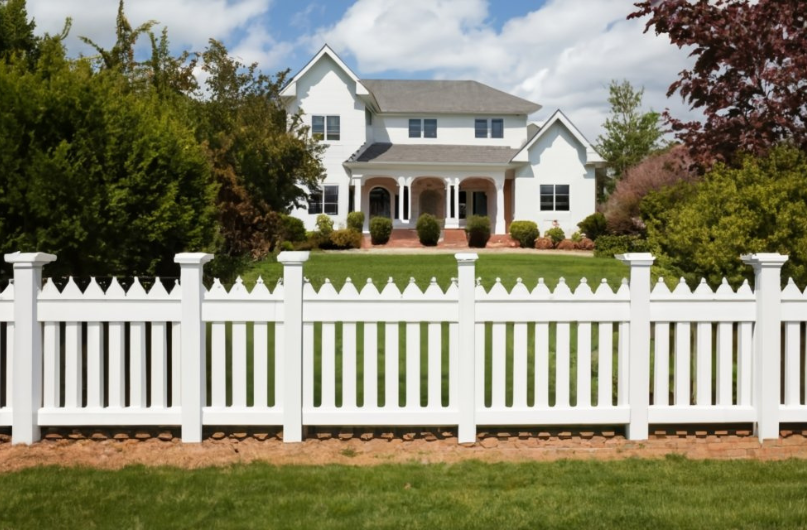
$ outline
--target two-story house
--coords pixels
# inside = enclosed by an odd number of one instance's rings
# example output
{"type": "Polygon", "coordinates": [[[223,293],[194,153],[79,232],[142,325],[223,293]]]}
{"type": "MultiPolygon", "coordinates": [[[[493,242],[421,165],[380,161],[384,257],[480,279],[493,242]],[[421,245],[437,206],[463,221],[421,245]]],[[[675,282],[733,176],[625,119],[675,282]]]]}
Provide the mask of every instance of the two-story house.
{"type": "Polygon", "coordinates": [[[558,110],[542,125],[530,123],[527,117],[541,109],[539,105],[474,81],[359,79],[326,44],[280,93],[290,113],[302,109],[313,136],[328,145],[323,158],[326,174],[321,190],[313,190],[307,207],[293,211],[312,230],[318,213],[330,214],[336,225],[345,225],[349,211],[365,212],[365,232],[373,216],[391,217],[395,228],[413,228],[419,215],[429,212],[444,221],[445,228],[461,228],[470,215],[489,215],[493,233],[504,234],[512,220],[533,220],[543,232],[556,221],[568,235],[577,230],[576,224],[595,210],[595,168],[604,162],[569,119],[558,110]]]}

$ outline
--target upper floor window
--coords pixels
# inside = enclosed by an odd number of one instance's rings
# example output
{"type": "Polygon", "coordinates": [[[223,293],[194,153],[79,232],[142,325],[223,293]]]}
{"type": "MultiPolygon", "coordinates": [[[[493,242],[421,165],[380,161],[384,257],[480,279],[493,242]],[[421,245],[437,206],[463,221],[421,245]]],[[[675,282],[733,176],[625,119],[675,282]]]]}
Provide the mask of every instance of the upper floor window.
{"type": "Polygon", "coordinates": [[[308,201],[308,214],[317,214],[324,213],[330,215],[338,215],[339,185],[327,185],[320,189],[314,189],[310,191],[308,201]]]}
{"type": "Polygon", "coordinates": [[[540,185],[540,211],[570,211],[570,185],[540,185]]]}
{"type": "Polygon", "coordinates": [[[340,116],[324,116],[312,115],[312,137],[316,140],[340,140],[340,116]]]}
{"type": "Polygon", "coordinates": [[[490,131],[490,138],[503,138],[504,127],[503,118],[483,119],[476,118],[475,121],[475,138],[488,138],[488,131],[490,131]]]}
{"type": "Polygon", "coordinates": [[[409,119],[409,138],[437,138],[437,119],[418,119],[409,119]]]}

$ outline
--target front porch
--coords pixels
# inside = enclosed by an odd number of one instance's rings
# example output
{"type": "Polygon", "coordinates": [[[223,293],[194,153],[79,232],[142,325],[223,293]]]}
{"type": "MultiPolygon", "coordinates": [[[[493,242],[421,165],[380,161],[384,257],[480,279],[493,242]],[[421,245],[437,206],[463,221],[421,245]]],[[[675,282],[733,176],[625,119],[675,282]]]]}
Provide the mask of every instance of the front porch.
{"type": "MultiPolygon", "coordinates": [[[[385,245],[372,245],[369,233],[365,234],[362,246],[363,249],[379,248],[398,249],[423,249],[436,247],[425,247],[420,243],[416,230],[396,228],[392,232],[390,239],[385,245]]],[[[450,250],[461,250],[469,248],[464,229],[443,229],[436,248],[450,250]]],[[[512,239],[507,234],[501,235],[492,234],[485,248],[513,248],[518,247],[518,243],[512,239]]]]}
{"type": "Polygon", "coordinates": [[[488,216],[491,220],[491,233],[505,235],[512,219],[513,189],[513,178],[506,178],[506,174],[496,175],[447,177],[423,176],[409,177],[385,175],[354,175],[351,192],[351,211],[363,211],[365,215],[364,233],[369,233],[369,223],[372,218],[380,216],[392,219],[394,229],[414,229],[418,217],[425,213],[435,216],[445,229],[464,229],[467,218],[473,215],[488,216]]]}

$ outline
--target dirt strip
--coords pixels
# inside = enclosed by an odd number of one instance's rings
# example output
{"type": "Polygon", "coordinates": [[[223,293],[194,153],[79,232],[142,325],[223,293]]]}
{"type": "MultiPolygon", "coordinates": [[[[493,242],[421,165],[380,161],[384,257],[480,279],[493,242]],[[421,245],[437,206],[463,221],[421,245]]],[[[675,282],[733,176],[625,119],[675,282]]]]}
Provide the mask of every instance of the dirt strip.
{"type": "Polygon", "coordinates": [[[391,463],[453,463],[471,459],[488,462],[552,461],[561,459],[610,460],[629,458],[662,458],[673,453],[693,459],[744,459],[775,460],[791,458],[807,458],[807,431],[783,431],[780,439],[760,442],[748,432],[732,433],[658,433],[645,442],[628,441],[621,435],[610,433],[482,433],[476,443],[460,445],[452,434],[412,433],[401,436],[385,435],[318,435],[299,443],[284,444],[278,437],[259,434],[236,433],[217,439],[209,438],[198,444],[184,444],[178,438],[167,435],[145,439],[72,439],[68,438],[44,440],[30,446],[12,445],[6,436],[0,446],[0,472],[8,472],[39,465],[84,466],[115,470],[128,465],[167,466],[194,468],[261,461],[277,465],[312,465],[339,464],[364,466],[391,463]]]}

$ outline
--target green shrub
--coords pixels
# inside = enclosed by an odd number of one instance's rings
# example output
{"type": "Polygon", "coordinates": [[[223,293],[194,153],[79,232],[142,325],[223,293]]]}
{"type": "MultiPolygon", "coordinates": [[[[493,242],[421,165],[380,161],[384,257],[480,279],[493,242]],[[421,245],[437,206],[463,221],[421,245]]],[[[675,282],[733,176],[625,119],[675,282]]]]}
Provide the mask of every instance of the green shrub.
{"type": "Polygon", "coordinates": [[[570,238],[573,242],[578,243],[583,239],[583,237],[580,231],[577,231],[572,234],[571,238],[570,238]]]}
{"type": "Polygon", "coordinates": [[[371,241],[373,245],[382,245],[388,243],[392,230],[392,220],[385,217],[375,217],[370,220],[370,229],[371,241]]]}
{"type": "Polygon", "coordinates": [[[330,243],[329,248],[340,250],[355,248],[360,248],[362,243],[363,237],[361,233],[351,229],[341,229],[339,230],[335,230],[331,233],[329,243],[330,243]]]}
{"type": "Polygon", "coordinates": [[[555,246],[565,239],[565,234],[563,230],[559,227],[549,228],[544,234],[544,237],[550,238],[555,246]]]}
{"type": "Polygon", "coordinates": [[[425,246],[436,246],[440,236],[441,230],[437,220],[432,214],[423,214],[417,219],[416,227],[420,243],[425,246]]]}
{"type": "Polygon", "coordinates": [[[317,230],[324,240],[328,239],[333,231],[333,220],[326,214],[319,214],[316,219],[317,230]]]}
{"type": "Polygon", "coordinates": [[[290,241],[282,241],[280,245],[280,251],[293,251],[294,249],[294,244],[290,241]]]}
{"type": "Polygon", "coordinates": [[[475,248],[484,248],[490,238],[490,219],[486,216],[475,216],[475,215],[468,218],[466,226],[466,232],[469,246],[475,248]]]}
{"type": "Polygon", "coordinates": [[[290,215],[282,214],[280,217],[280,241],[297,242],[305,241],[307,237],[305,227],[303,221],[290,215]]]}
{"type": "Polygon", "coordinates": [[[361,233],[363,231],[363,227],[365,218],[364,213],[359,211],[350,212],[347,217],[347,225],[348,229],[361,233]]]}
{"type": "Polygon", "coordinates": [[[590,239],[596,241],[599,237],[607,232],[606,217],[601,213],[597,212],[597,213],[592,214],[587,217],[577,225],[584,234],[590,239]]]}
{"type": "Polygon", "coordinates": [[[650,247],[647,240],[635,235],[601,235],[595,242],[595,256],[600,257],[614,257],[615,255],[633,252],[648,252],[650,247]]]}
{"type": "Polygon", "coordinates": [[[540,233],[536,223],[532,221],[513,221],[510,226],[510,236],[515,240],[519,242],[521,248],[533,248],[536,239],[539,237],[540,233]]]}

